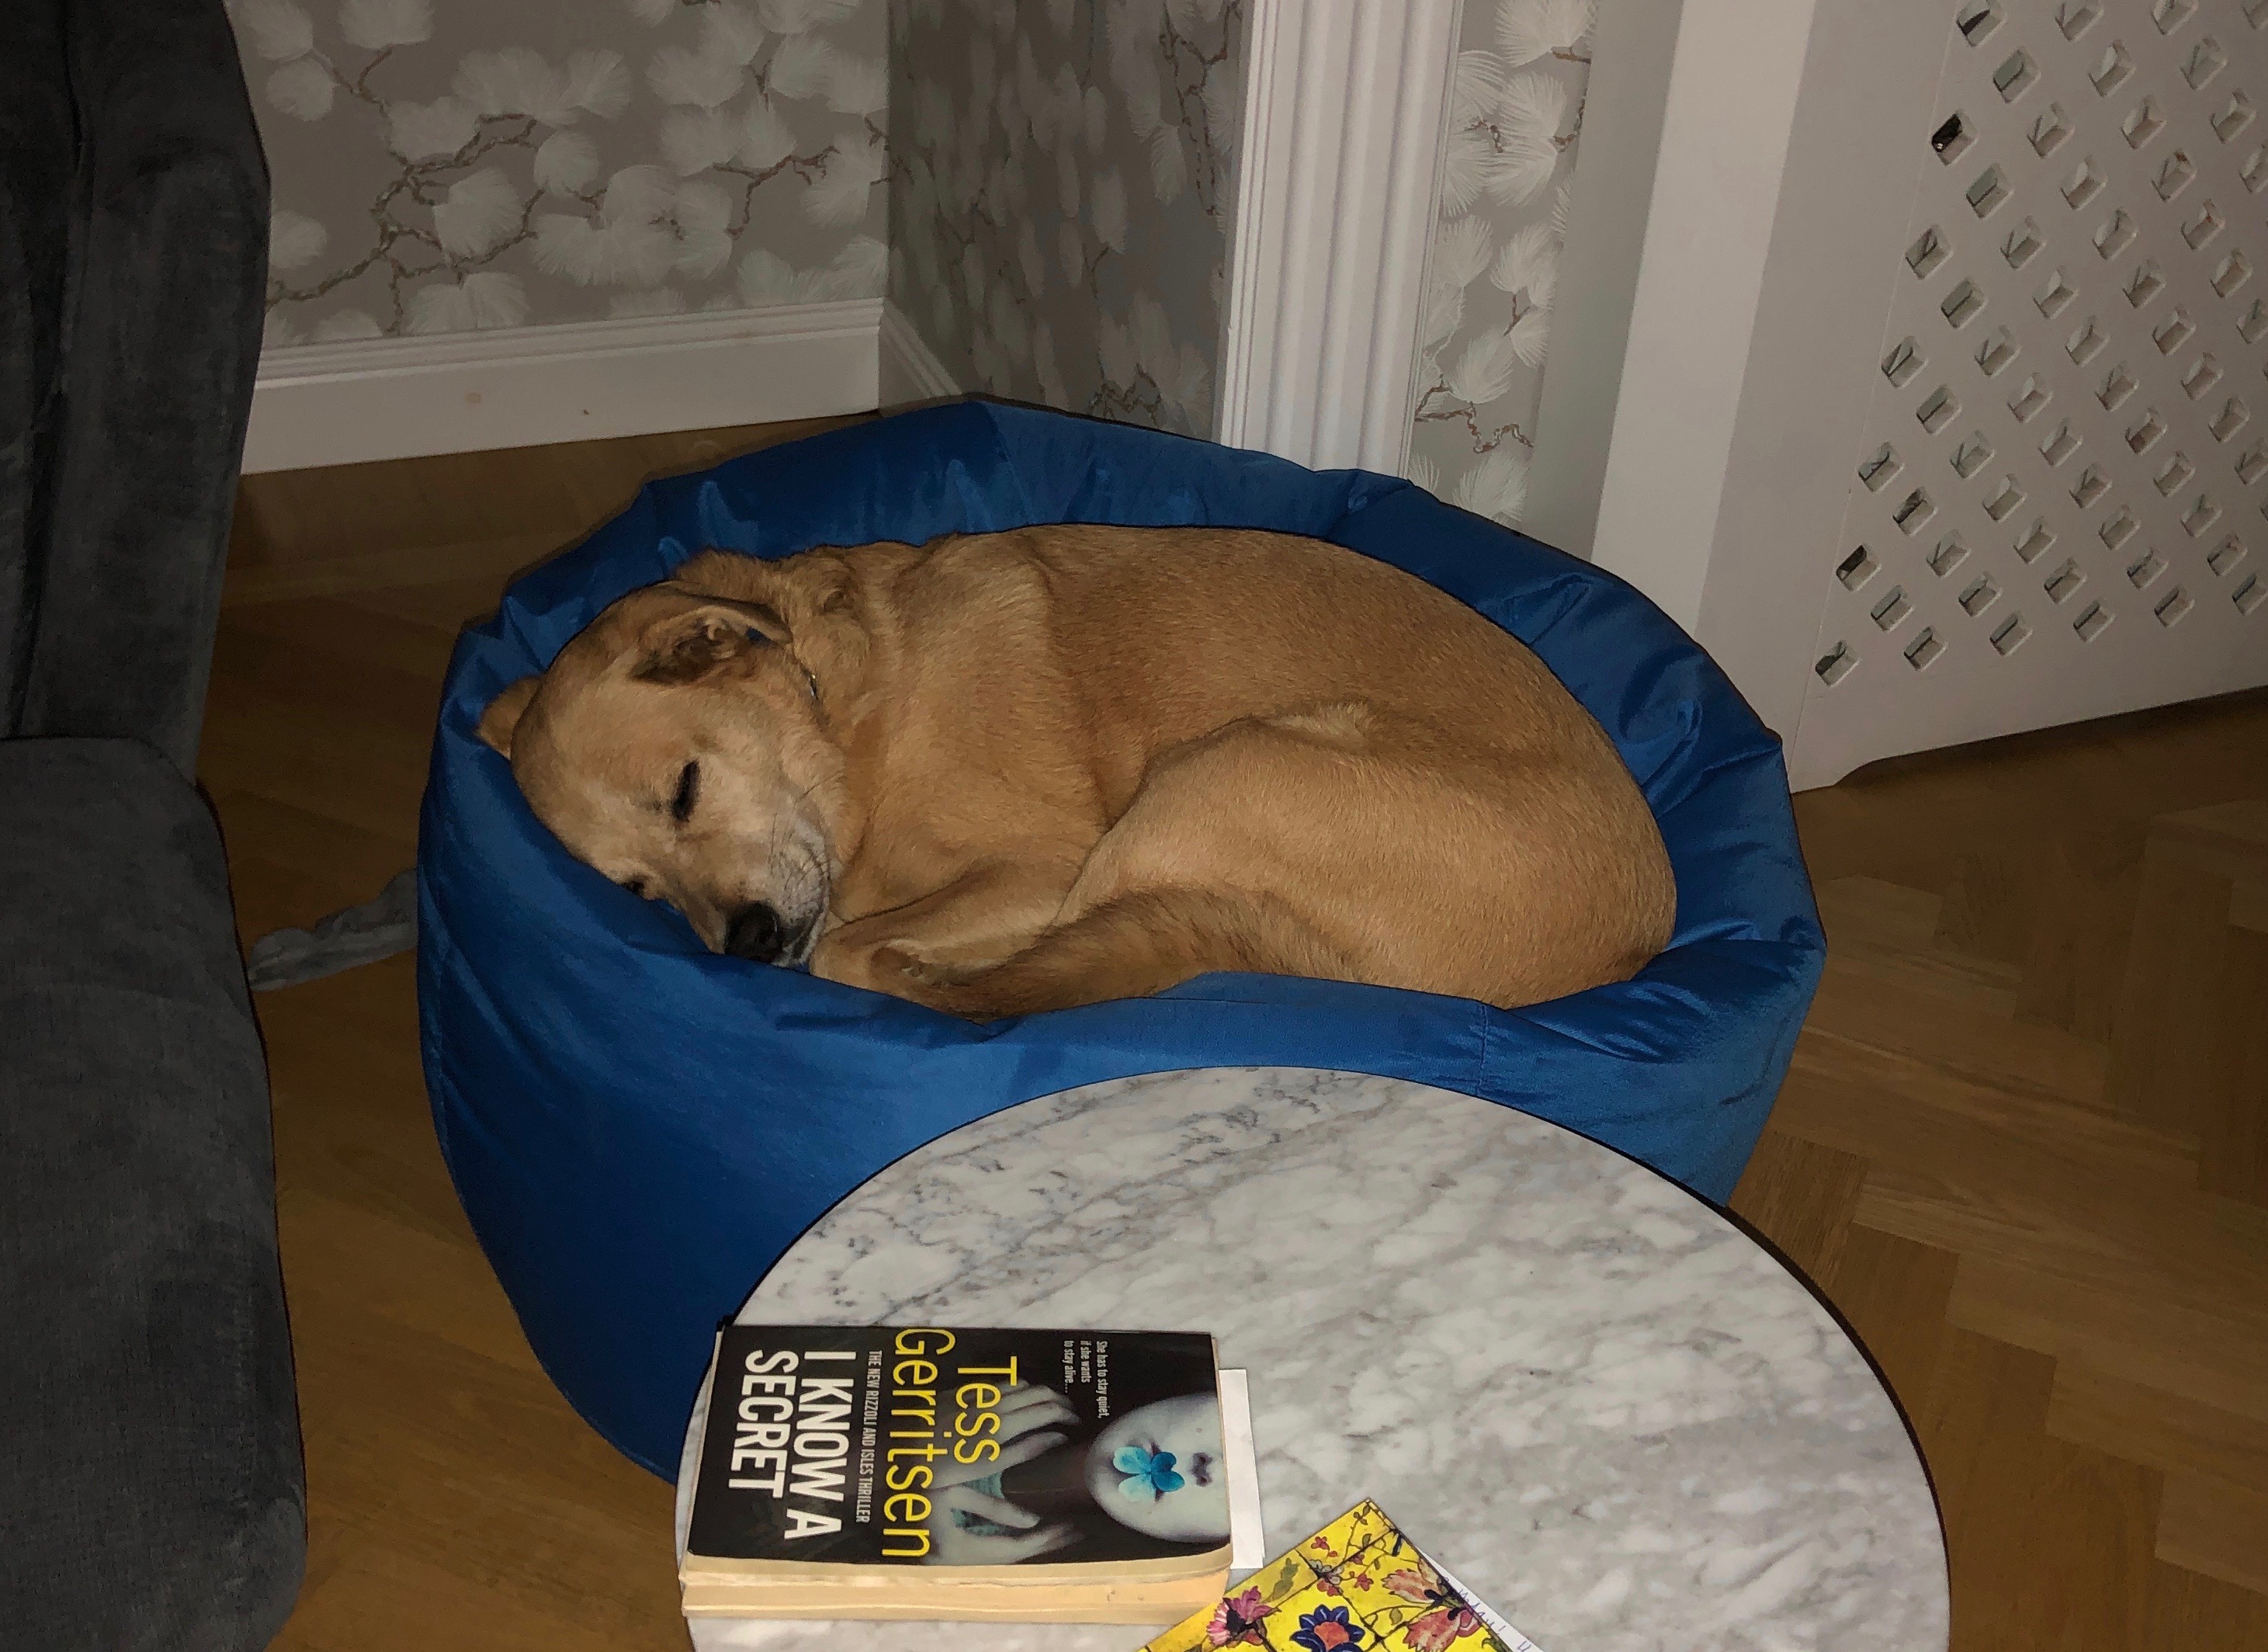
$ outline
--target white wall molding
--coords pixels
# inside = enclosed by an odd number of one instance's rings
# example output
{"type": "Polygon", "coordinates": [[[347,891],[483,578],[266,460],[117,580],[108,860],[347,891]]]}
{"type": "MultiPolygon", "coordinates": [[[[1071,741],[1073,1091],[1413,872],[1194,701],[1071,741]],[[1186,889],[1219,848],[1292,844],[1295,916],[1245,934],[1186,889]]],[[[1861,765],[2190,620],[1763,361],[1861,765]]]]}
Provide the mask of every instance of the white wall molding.
{"type": "Polygon", "coordinates": [[[880,324],[880,407],[891,409],[957,397],[965,392],[896,304],[885,300],[880,324]]]}
{"type": "Polygon", "coordinates": [[[291,346],[263,353],[242,465],[247,473],[836,415],[871,409],[879,404],[881,300],[860,299],[519,328],[291,346]]]}
{"type": "Polygon", "coordinates": [[[1217,427],[1220,440],[1322,468],[1353,465],[1398,474],[1407,462],[1419,307],[1435,206],[1459,8],[1457,0],[1256,0],[1248,21],[1248,81],[1217,427]]]}

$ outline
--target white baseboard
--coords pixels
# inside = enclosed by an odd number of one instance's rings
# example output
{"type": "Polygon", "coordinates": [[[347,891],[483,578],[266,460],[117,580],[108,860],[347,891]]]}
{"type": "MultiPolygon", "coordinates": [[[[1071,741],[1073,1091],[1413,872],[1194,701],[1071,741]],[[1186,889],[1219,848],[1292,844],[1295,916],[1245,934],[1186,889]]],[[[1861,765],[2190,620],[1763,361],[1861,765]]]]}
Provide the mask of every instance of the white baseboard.
{"type": "Polygon", "coordinates": [[[457,334],[292,346],[265,352],[261,364],[246,446],[243,470],[249,473],[864,412],[880,405],[881,300],[863,299],[457,334]]]}
{"type": "Polygon", "coordinates": [[[895,304],[885,300],[880,325],[880,405],[886,409],[957,397],[965,391],[895,304]]]}

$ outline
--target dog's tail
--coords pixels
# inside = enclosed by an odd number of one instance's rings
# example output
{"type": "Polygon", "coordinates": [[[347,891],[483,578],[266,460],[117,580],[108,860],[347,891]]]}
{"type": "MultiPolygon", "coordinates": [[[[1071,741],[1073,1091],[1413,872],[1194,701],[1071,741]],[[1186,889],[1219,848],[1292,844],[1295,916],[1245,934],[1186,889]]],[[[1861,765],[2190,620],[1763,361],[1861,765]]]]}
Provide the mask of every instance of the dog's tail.
{"type": "Polygon", "coordinates": [[[1275,897],[1239,892],[1168,889],[1129,893],[1108,901],[1045,933],[1022,952],[989,969],[950,983],[923,985],[915,995],[933,1007],[981,1021],[1153,993],[1211,970],[1240,970],[1351,979],[1347,961],[1275,897]]]}

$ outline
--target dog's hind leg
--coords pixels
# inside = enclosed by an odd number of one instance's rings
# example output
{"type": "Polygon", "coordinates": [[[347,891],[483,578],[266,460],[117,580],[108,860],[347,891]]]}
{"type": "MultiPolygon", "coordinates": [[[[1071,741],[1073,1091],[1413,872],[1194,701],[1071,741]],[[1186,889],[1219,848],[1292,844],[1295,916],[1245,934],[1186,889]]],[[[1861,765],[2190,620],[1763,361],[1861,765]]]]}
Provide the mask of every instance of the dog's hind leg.
{"type": "Polygon", "coordinates": [[[983,1020],[1154,992],[1209,970],[1246,970],[1359,979],[1353,960],[1310,921],[1288,888],[1319,868],[1285,857],[1286,815],[1344,821],[1352,806],[1344,761],[1363,748],[1370,719],[1364,707],[1327,705],[1270,719],[1245,719],[1159,756],[1128,808],[1086,857],[1051,924],[1023,949],[986,969],[957,968],[912,948],[881,948],[873,957],[873,985],[952,1013],[983,1020]]]}
{"type": "Polygon", "coordinates": [[[879,951],[873,963],[890,991],[954,1013],[983,1019],[1154,992],[1211,970],[1302,975],[1456,994],[1502,1005],[1533,1003],[1630,974],[1645,958],[1632,952],[1629,857],[1583,837],[1555,774],[1462,736],[1348,701],[1241,720],[1158,756],[1128,808],[1087,854],[1055,921],[1027,948],[989,970],[939,970],[918,956],[879,951]]]}

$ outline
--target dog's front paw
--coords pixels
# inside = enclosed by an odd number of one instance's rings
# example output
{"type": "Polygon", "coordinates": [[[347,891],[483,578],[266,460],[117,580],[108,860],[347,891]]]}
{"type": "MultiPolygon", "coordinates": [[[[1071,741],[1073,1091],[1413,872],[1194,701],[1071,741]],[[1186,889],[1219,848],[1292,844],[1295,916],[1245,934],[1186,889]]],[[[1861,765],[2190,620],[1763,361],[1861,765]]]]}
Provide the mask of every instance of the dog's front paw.
{"type": "Polygon", "coordinates": [[[828,937],[814,949],[810,966],[813,973],[829,980],[923,1002],[924,992],[948,986],[961,978],[961,972],[934,960],[914,944],[897,940],[863,945],[843,945],[828,937]]]}

